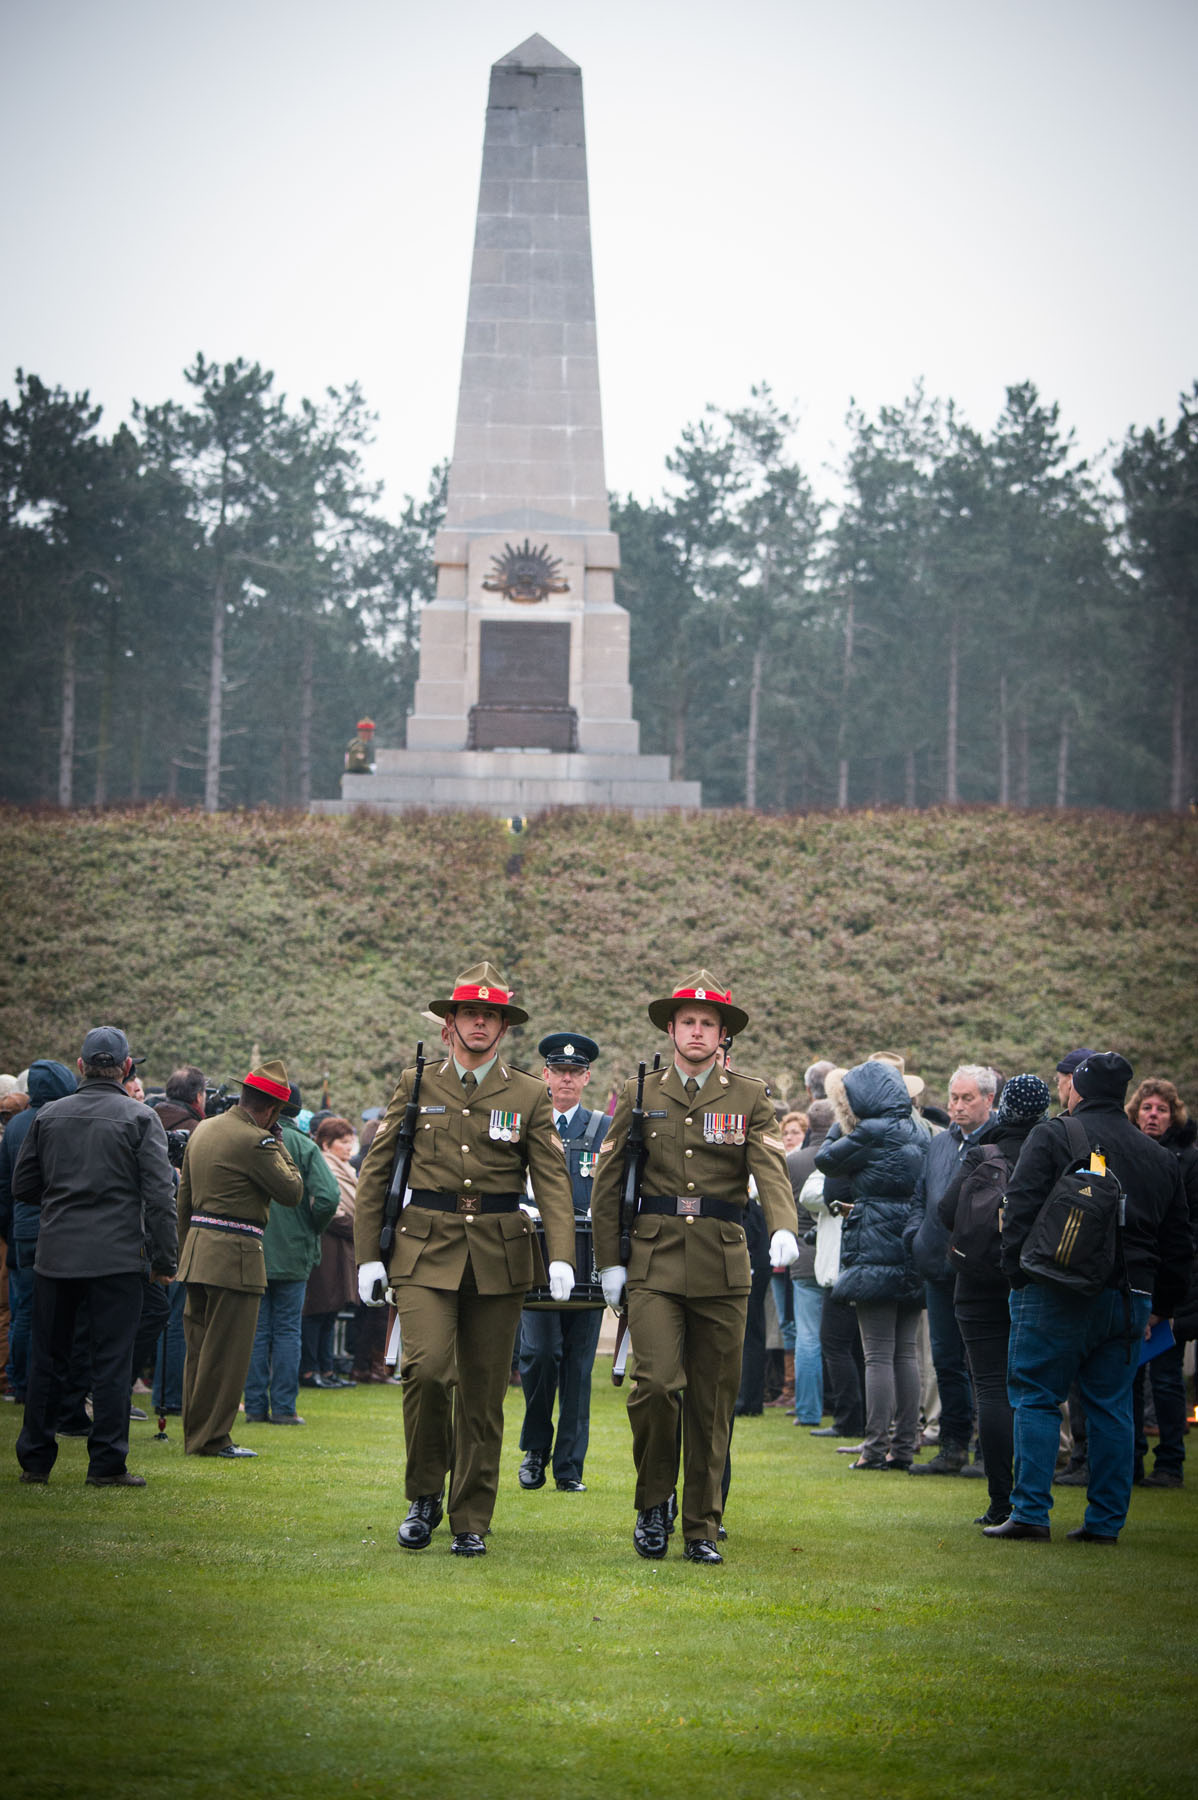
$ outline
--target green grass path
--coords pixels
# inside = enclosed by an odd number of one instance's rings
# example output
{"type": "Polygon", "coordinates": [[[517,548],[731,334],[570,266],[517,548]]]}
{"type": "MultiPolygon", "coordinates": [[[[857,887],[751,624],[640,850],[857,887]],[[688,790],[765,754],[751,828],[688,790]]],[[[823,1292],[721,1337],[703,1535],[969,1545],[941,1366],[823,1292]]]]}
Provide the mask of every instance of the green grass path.
{"type": "Polygon", "coordinates": [[[1198,1634],[1198,1494],[1137,1490],[1125,1539],[1114,1554],[1064,1542],[1084,1496],[1060,1490],[1051,1546],[990,1543],[970,1521],[985,1505],[984,1483],[850,1474],[846,1460],[777,1413],[738,1423],[724,1568],[641,1562],[632,1551],[631,1461],[624,1405],[598,1363],[586,1496],[521,1492],[516,1483],[520,1397],[510,1394],[503,1478],[488,1557],[470,1563],[449,1557],[447,1526],[422,1555],[400,1553],[402,1430],[397,1389],[304,1394],[305,1430],[244,1426],[239,1436],[265,1454],[240,1466],[184,1459],[177,1419],[166,1445],[135,1424],[130,1465],[149,1479],[145,1492],[85,1489],[86,1445],[65,1441],[49,1488],[20,1487],[13,1452],[19,1409],[0,1406],[4,1792],[6,1800],[303,1796],[628,1797],[991,1796],[1198,1794],[1198,1716],[1192,1679],[1198,1634]]]}

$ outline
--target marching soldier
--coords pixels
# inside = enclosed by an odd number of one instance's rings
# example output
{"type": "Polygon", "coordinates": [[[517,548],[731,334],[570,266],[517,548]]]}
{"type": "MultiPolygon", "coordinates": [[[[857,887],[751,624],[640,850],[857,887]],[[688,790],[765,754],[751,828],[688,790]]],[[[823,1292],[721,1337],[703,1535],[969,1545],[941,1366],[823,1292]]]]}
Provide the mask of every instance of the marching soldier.
{"type": "Polygon", "coordinates": [[[349,741],[345,754],[345,773],[372,774],[375,768],[373,738],[375,727],[374,721],[367,717],[357,721],[355,737],[349,741]]]}
{"type": "Polygon", "coordinates": [[[389,1278],[400,1318],[408,1514],[398,1531],[401,1548],[423,1550],[442,1518],[445,1475],[451,1474],[448,1506],[454,1555],[482,1556],[498,1486],[504,1402],[524,1293],[546,1279],[534,1228],[521,1206],[529,1176],[545,1229],[551,1297],[564,1303],[573,1287],[574,1215],[564,1153],[544,1083],[500,1060],[500,1044],[510,1024],[527,1020],[495,968],[486,961],[461,974],[448,999],[431,1001],[430,1010],[445,1022],[448,1039],[444,1060],[425,1069],[419,1093],[419,1118],[408,1182],[410,1197],[398,1224],[388,1270],[380,1259],[380,1235],[397,1138],[416,1072],[405,1071],[362,1168],[356,1202],[355,1237],[361,1299],[374,1304],[389,1278]]]}
{"type": "MultiPolygon", "coordinates": [[[[524,1310],[520,1326],[519,1367],[526,1408],[519,1446],[526,1452],[517,1475],[522,1488],[537,1489],[545,1485],[545,1465],[550,1456],[557,1490],[584,1493],[583,1467],[588,1444],[592,1372],[603,1318],[602,1305],[585,1308],[524,1310]],[[556,1438],[552,1421],[555,1397],[559,1406],[556,1438]]],[[[565,1148],[576,1220],[585,1221],[590,1215],[591,1190],[599,1149],[611,1122],[606,1113],[590,1110],[580,1102],[600,1048],[594,1040],[579,1033],[561,1032],[546,1035],[539,1044],[556,1127],[565,1148]]],[[[589,1271],[577,1269],[578,1280],[589,1279],[589,1271]]]]}
{"type": "Polygon", "coordinates": [[[637,1086],[627,1083],[601,1151],[592,1204],[596,1260],[608,1303],[617,1308],[626,1294],[635,1368],[628,1403],[637,1479],[634,1545],[639,1555],[657,1560],[666,1554],[669,1529],[667,1506],[677,1478],[679,1414],[683,1424],[682,1524],[686,1559],[706,1565],[723,1562],[716,1543],[723,1506],[721,1487],[738,1387],[751,1273],[742,1220],[752,1174],[771,1234],[770,1261],[778,1267],[797,1260],[796,1212],[772,1105],[764,1082],[722,1069],[721,1036],[742,1032],[749,1018],[708,970],[701,970],[647,1008],[652,1023],[670,1036],[673,1055],[667,1067],[648,1076],[644,1088],[645,1164],[627,1268],[619,1260],[622,1162],[637,1086]]]}
{"type": "Polygon", "coordinates": [[[292,1092],[284,1063],[272,1059],[246,1076],[238,1106],[199,1124],[190,1136],[184,1158],[177,1200],[180,1253],[178,1278],[188,1284],[183,1319],[186,1354],[183,1379],[182,1418],[186,1453],[232,1459],[253,1457],[257,1452],[233,1444],[231,1434],[251,1360],[260,1298],[267,1286],[263,1239],[271,1202],[295,1208],[303,1197],[304,1181],[284,1147],[278,1119],[292,1092]]]}

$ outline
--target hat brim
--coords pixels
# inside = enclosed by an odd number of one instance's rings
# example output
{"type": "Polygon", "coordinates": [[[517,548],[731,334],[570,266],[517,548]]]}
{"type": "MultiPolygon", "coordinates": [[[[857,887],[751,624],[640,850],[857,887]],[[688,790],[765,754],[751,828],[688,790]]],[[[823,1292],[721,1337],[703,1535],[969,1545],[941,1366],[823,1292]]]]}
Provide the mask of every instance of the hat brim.
{"type": "Polygon", "coordinates": [[[451,1011],[455,1012],[463,1006],[482,1006],[502,1013],[509,1024],[517,1024],[527,1022],[529,1015],[521,1008],[511,1003],[500,1003],[493,1001],[466,1000],[462,1001],[446,1000],[434,1000],[429,1003],[427,1010],[443,1020],[451,1011]]]}
{"type": "Polygon", "coordinates": [[[666,1032],[673,1016],[680,1007],[693,1004],[708,1006],[719,1012],[727,1031],[734,1037],[744,1030],[749,1022],[749,1015],[733,1003],[712,998],[700,1001],[670,996],[652,1001],[647,1008],[650,1020],[661,1032],[666,1032]]]}

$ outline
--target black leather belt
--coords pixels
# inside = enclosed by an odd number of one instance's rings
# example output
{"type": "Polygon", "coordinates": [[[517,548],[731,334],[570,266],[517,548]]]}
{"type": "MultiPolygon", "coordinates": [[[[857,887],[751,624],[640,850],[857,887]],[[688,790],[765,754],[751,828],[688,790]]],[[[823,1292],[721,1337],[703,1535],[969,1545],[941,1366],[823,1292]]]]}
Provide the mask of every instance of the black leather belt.
{"type": "Polygon", "coordinates": [[[430,1190],[412,1190],[411,1204],[426,1209],[449,1213],[499,1214],[517,1211],[523,1197],[520,1193],[497,1194],[463,1194],[430,1190]]]}
{"type": "Polygon", "coordinates": [[[640,1213],[669,1216],[716,1218],[732,1223],[743,1224],[744,1206],[711,1197],[666,1195],[662,1196],[641,1196],[639,1208],[640,1213]]]}

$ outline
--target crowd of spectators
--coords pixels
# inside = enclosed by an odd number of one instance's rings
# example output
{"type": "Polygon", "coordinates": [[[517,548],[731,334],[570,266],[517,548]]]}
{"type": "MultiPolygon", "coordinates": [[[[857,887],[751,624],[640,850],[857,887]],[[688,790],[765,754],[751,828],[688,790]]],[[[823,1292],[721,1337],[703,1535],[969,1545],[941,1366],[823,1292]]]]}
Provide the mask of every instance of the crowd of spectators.
{"type": "MultiPolygon", "coordinates": [[[[961,1062],[949,1081],[943,1112],[897,1054],[881,1050],[848,1067],[820,1058],[806,1071],[804,1104],[777,1107],[799,1217],[800,1259],[773,1271],[758,1255],[738,1415],[773,1407],[842,1454],[852,1471],[986,1479],[988,1503],[976,1522],[992,1528],[1010,1521],[1019,1450],[1011,1333],[1011,1270],[996,1253],[989,1263],[964,1259],[958,1244],[963,1214],[988,1180],[999,1193],[1053,1114],[1053,1090],[1036,1070],[1008,1076],[979,1060],[961,1062]],[[768,1292],[781,1356],[772,1382],[766,1357],[768,1292]]],[[[382,1111],[373,1106],[356,1121],[327,1108],[312,1114],[294,1086],[280,1122],[283,1145],[305,1184],[298,1208],[272,1207],[264,1236],[266,1275],[243,1400],[246,1423],[302,1426],[299,1392],[399,1380],[387,1359],[388,1317],[360,1304],[352,1244],[357,1173],[382,1111]]],[[[27,1172],[15,1179],[22,1152],[38,1117],[98,1076],[43,1057],[16,1076],[0,1075],[0,1358],[5,1401],[26,1403],[42,1204],[27,1172]]],[[[1185,1345],[1198,1338],[1198,1280],[1172,1227],[1161,1225],[1157,1254],[1140,1266],[1140,1280],[1169,1294],[1171,1319],[1152,1310],[1152,1337],[1129,1385],[1130,1481],[1164,1489],[1183,1485],[1188,1416],[1185,1345]]],[[[147,1377],[156,1413],[169,1418],[182,1406],[184,1282],[148,1271],[125,1382],[131,1416],[147,1377]]],[[[1198,1132],[1173,1081],[1153,1075],[1138,1082],[1121,1113],[1145,1142],[1151,1168],[1174,1170],[1188,1243],[1198,1237],[1198,1132]]],[[[177,1180],[189,1139],[212,1112],[234,1103],[192,1063],[173,1068],[161,1089],[147,1087],[130,1058],[120,1100],[154,1113],[177,1180]]],[[[96,1389],[112,1375],[85,1298],[55,1368],[56,1435],[95,1435],[96,1389]]],[[[1084,1365],[1060,1416],[1057,1482],[1085,1485],[1089,1479],[1084,1365]]],[[[1054,1071],[1058,1117],[1084,1106],[1087,1071],[1122,1063],[1083,1048],[1064,1053],[1054,1071]]]]}

